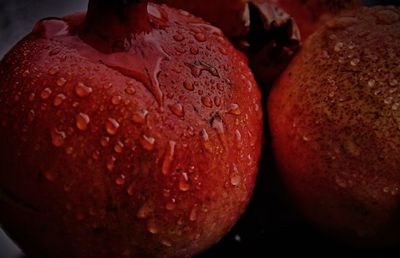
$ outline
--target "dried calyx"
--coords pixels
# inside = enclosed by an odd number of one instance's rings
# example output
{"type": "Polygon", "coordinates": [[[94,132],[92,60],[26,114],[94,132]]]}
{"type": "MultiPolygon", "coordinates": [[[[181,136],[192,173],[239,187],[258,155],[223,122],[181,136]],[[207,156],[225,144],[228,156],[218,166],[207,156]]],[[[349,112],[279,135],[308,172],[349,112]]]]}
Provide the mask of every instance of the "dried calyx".
{"type": "Polygon", "coordinates": [[[250,64],[257,80],[261,85],[271,85],[278,76],[284,70],[299,48],[301,39],[299,30],[293,18],[279,7],[266,1],[253,0],[248,3],[249,9],[249,15],[247,23],[249,24],[248,33],[244,36],[233,39],[235,45],[248,55],[250,64]]]}

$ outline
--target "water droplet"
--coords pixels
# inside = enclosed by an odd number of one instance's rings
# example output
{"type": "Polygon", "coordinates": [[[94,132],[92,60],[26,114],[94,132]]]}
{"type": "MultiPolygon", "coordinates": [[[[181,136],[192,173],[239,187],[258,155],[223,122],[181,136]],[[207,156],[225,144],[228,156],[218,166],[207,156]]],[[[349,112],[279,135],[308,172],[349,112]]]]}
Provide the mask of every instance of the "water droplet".
{"type": "Polygon", "coordinates": [[[84,84],[80,82],[80,83],[77,84],[75,88],[75,92],[78,97],[84,98],[90,95],[92,92],[93,91],[91,87],[89,87],[84,84]]]}
{"type": "Polygon", "coordinates": [[[61,147],[63,145],[66,138],[66,133],[62,131],[57,131],[59,130],[55,129],[51,131],[51,135],[52,143],[55,147],[61,147]]]}
{"type": "Polygon", "coordinates": [[[374,79],[370,79],[368,82],[368,86],[372,88],[375,84],[375,80],[374,79]]]}
{"type": "Polygon", "coordinates": [[[100,152],[97,150],[96,150],[92,152],[92,157],[94,160],[98,160],[100,156],[100,152]]]}
{"type": "Polygon", "coordinates": [[[40,96],[43,100],[47,100],[50,96],[52,94],[52,90],[50,88],[46,88],[41,92],[40,96]]]}
{"type": "Polygon", "coordinates": [[[191,54],[196,55],[200,52],[199,51],[198,47],[194,46],[193,45],[190,49],[191,54]]]}
{"type": "Polygon", "coordinates": [[[398,103],[394,103],[392,106],[392,110],[398,110],[400,106],[400,103],[396,102],[398,103]]]}
{"type": "Polygon", "coordinates": [[[134,87],[127,87],[125,90],[125,92],[129,95],[133,95],[137,92],[136,91],[134,87]]]}
{"type": "Polygon", "coordinates": [[[205,34],[201,32],[197,32],[199,33],[196,33],[194,37],[195,37],[196,40],[200,42],[204,42],[207,41],[207,38],[205,34]]]}
{"type": "Polygon", "coordinates": [[[126,181],[125,175],[123,175],[121,174],[115,181],[116,184],[120,186],[124,185],[125,183],[125,179],[126,181]]]}
{"type": "Polygon", "coordinates": [[[27,116],[28,122],[30,125],[34,120],[35,116],[35,112],[32,108],[28,113],[28,118],[27,116]]]}
{"type": "Polygon", "coordinates": [[[197,219],[197,215],[198,209],[196,205],[195,207],[193,207],[190,213],[189,219],[191,220],[189,221],[196,221],[197,219]]]}
{"type": "Polygon", "coordinates": [[[153,210],[152,209],[149,205],[150,204],[145,203],[138,211],[137,214],[137,218],[141,219],[145,219],[145,218],[149,217],[153,210]]]}
{"type": "Polygon", "coordinates": [[[218,108],[222,103],[222,101],[220,97],[219,96],[215,96],[214,99],[214,103],[218,108]]]}
{"type": "Polygon", "coordinates": [[[113,96],[111,99],[111,103],[114,105],[119,105],[121,103],[122,97],[120,96],[113,96]]]}
{"type": "Polygon", "coordinates": [[[396,86],[398,83],[399,82],[395,79],[391,79],[389,82],[390,86],[396,86]]]}
{"type": "Polygon", "coordinates": [[[188,191],[190,189],[189,180],[187,173],[183,172],[180,177],[179,182],[179,190],[183,191],[184,192],[188,191]]]}
{"type": "Polygon", "coordinates": [[[106,121],[105,128],[108,134],[113,135],[115,135],[117,132],[120,126],[120,125],[115,119],[111,118],[110,118],[106,121]]]}
{"type": "Polygon", "coordinates": [[[114,145],[114,150],[115,152],[120,154],[121,153],[122,153],[124,146],[124,144],[120,141],[119,140],[115,146],[114,145]]]}
{"type": "Polygon", "coordinates": [[[79,130],[83,131],[87,130],[88,126],[88,125],[90,122],[90,118],[87,114],[83,113],[79,113],[76,117],[76,125],[79,130]]]}
{"type": "Polygon", "coordinates": [[[230,114],[236,115],[240,115],[241,113],[241,112],[240,108],[238,104],[231,104],[229,111],[230,114]]]}
{"type": "Polygon", "coordinates": [[[346,180],[345,180],[340,177],[336,176],[335,179],[337,185],[342,188],[346,188],[347,186],[347,184],[346,180]]]}
{"type": "Polygon", "coordinates": [[[186,89],[190,91],[193,91],[194,89],[194,88],[193,84],[189,81],[186,80],[186,82],[185,80],[183,84],[185,88],[186,89]]]}
{"type": "Polygon", "coordinates": [[[384,100],[384,104],[386,104],[387,105],[392,103],[393,97],[389,97],[385,99],[384,100]]]}
{"type": "Polygon", "coordinates": [[[31,93],[29,96],[29,98],[28,98],[30,102],[33,102],[35,97],[35,93],[31,93]]]}
{"type": "Polygon", "coordinates": [[[171,164],[174,158],[174,155],[176,143],[175,141],[170,141],[169,140],[168,147],[164,156],[164,158],[162,166],[162,173],[165,175],[169,174],[170,170],[171,164]]]}
{"type": "Polygon", "coordinates": [[[202,130],[201,128],[200,134],[202,138],[203,145],[206,151],[211,152],[212,152],[212,146],[209,140],[209,137],[207,131],[203,128],[202,130]]]}
{"type": "Polygon", "coordinates": [[[235,132],[235,137],[238,144],[240,145],[242,137],[240,132],[238,128],[235,132]]]}
{"type": "Polygon", "coordinates": [[[184,36],[181,34],[176,34],[173,36],[174,40],[179,42],[184,40],[184,36]]]}
{"type": "Polygon", "coordinates": [[[175,199],[171,200],[173,201],[167,203],[165,208],[167,209],[165,210],[172,211],[174,210],[176,206],[175,201],[175,199]]]}
{"type": "Polygon", "coordinates": [[[151,137],[149,137],[143,134],[141,138],[140,139],[140,143],[144,149],[149,151],[153,150],[155,142],[155,138],[151,137]]]}
{"type": "Polygon", "coordinates": [[[230,178],[232,179],[230,180],[232,185],[234,186],[238,186],[239,185],[241,181],[241,177],[238,175],[234,175],[230,178]]]}
{"type": "Polygon", "coordinates": [[[110,156],[112,157],[107,158],[106,166],[108,171],[111,172],[114,170],[115,166],[116,158],[114,156],[110,156]]]}
{"type": "Polygon", "coordinates": [[[202,104],[207,107],[210,108],[214,107],[213,106],[212,100],[207,96],[203,97],[201,99],[202,104]]]}
{"type": "Polygon", "coordinates": [[[171,242],[170,242],[166,240],[161,240],[161,244],[167,247],[171,247],[172,246],[171,242]]]}
{"type": "Polygon", "coordinates": [[[179,14],[186,17],[190,16],[190,13],[184,10],[179,10],[179,14]]]}
{"type": "Polygon", "coordinates": [[[52,67],[48,70],[48,74],[51,75],[56,75],[54,74],[58,73],[59,69],[59,67],[54,66],[56,67],[52,67]]]}
{"type": "Polygon", "coordinates": [[[67,97],[63,94],[59,94],[54,98],[53,105],[56,107],[60,106],[64,101],[66,98],[67,97]]]}
{"type": "Polygon", "coordinates": [[[144,124],[146,122],[146,118],[148,114],[148,111],[144,109],[140,110],[139,110],[134,113],[133,113],[132,117],[132,121],[138,124],[144,124]]]}
{"type": "Polygon", "coordinates": [[[65,78],[61,77],[62,78],[57,79],[56,84],[61,87],[62,86],[64,86],[66,84],[67,80],[65,78]]]}
{"type": "Polygon", "coordinates": [[[49,181],[52,182],[56,179],[55,178],[54,174],[50,171],[45,171],[44,174],[45,178],[49,181]]]}
{"type": "Polygon", "coordinates": [[[353,59],[352,59],[350,63],[352,67],[353,66],[357,66],[359,64],[360,60],[361,59],[355,58],[353,59]]]}
{"type": "Polygon", "coordinates": [[[305,135],[302,137],[303,141],[307,142],[311,139],[307,136],[305,135]]]}
{"type": "Polygon", "coordinates": [[[183,117],[184,116],[184,112],[183,107],[181,104],[177,103],[177,104],[170,105],[169,107],[172,113],[179,117],[183,117]]]}
{"type": "Polygon", "coordinates": [[[224,128],[224,125],[221,117],[218,114],[214,116],[212,120],[212,126],[217,132],[220,140],[225,149],[226,147],[227,149],[227,141],[224,128]]]}
{"type": "Polygon", "coordinates": [[[335,52],[340,52],[343,48],[344,44],[341,42],[339,42],[335,44],[334,49],[335,52]]]}
{"type": "Polygon", "coordinates": [[[158,233],[158,229],[154,219],[149,219],[147,223],[147,227],[148,231],[152,234],[156,234],[158,233]]]}
{"type": "Polygon", "coordinates": [[[110,139],[111,138],[103,136],[100,141],[101,146],[105,147],[109,145],[110,139]]]}

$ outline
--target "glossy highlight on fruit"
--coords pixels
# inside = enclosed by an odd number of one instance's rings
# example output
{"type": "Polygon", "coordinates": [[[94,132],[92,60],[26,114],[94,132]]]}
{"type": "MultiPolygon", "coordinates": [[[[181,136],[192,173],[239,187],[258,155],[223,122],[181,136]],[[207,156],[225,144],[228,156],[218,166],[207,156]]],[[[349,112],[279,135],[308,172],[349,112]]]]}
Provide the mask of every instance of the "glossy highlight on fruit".
{"type": "Polygon", "coordinates": [[[394,245],[400,242],[398,210],[400,179],[398,158],[400,150],[399,126],[400,46],[400,8],[392,6],[379,6],[346,11],[330,21],[315,34],[311,36],[299,54],[274,87],[269,99],[268,109],[274,152],[283,177],[297,205],[306,217],[317,225],[338,237],[352,243],[370,247],[394,245]]]}
{"type": "Polygon", "coordinates": [[[0,63],[0,219],[2,226],[27,254],[33,257],[85,258],[120,257],[190,257],[208,248],[215,243],[234,225],[249,201],[256,178],[262,140],[262,121],[261,96],[244,56],[235,49],[218,29],[184,11],[142,1],[119,1],[91,0],[87,14],[76,14],[62,18],[47,18],[38,22],[31,33],[15,46],[0,63]]]}

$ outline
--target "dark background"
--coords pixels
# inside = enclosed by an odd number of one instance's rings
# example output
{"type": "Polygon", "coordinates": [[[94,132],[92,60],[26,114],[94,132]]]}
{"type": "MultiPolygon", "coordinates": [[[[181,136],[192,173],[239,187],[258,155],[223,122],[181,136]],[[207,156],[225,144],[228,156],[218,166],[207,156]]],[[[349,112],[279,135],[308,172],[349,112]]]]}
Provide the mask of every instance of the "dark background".
{"type": "MultiPolygon", "coordinates": [[[[400,251],[394,250],[355,249],[338,242],[314,228],[306,222],[302,218],[295,210],[284,190],[269,154],[269,139],[267,138],[263,157],[268,157],[261,162],[260,172],[253,198],[246,212],[234,229],[218,244],[201,256],[202,258],[219,257],[279,257],[291,255],[302,257],[372,257],[376,258],[393,257],[400,257],[400,251]]],[[[67,0],[63,1],[47,0],[0,0],[0,58],[19,40],[31,30],[34,23],[41,18],[48,16],[63,16],[73,12],[86,10],[88,0],[67,0]]],[[[0,258],[20,258],[24,257],[20,251],[0,229],[0,258]]],[[[391,3],[400,4],[400,0],[364,0],[370,4],[383,3],[391,3]]]]}

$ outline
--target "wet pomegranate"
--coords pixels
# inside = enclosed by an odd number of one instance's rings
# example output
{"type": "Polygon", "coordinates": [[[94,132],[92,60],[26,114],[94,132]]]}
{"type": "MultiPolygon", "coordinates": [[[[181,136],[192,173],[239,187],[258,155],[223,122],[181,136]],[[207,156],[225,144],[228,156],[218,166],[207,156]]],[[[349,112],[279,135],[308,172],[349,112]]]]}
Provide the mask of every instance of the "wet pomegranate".
{"type": "Polygon", "coordinates": [[[344,12],[330,21],[311,37],[275,86],[269,98],[269,118],[275,155],[287,186],[298,206],[305,216],[320,227],[349,242],[368,246],[391,245],[400,243],[398,205],[400,198],[400,166],[398,160],[400,149],[399,121],[400,101],[399,89],[400,85],[400,8],[391,6],[377,6],[344,12]]]}
{"type": "Polygon", "coordinates": [[[48,18],[38,22],[31,33],[15,46],[0,63],[0,219],[2,226],[30,257],[88,258],[131,257],[189,257],[206,249],[216,242],[232,227],[247,205],[255,182],[262,139],[262,113],[259,92],[244,56],[235,50],[220,30],[186,12],[143,1],[117,1],[91,0],[87,14],[81,13],[62,18],[48,18]]]}

